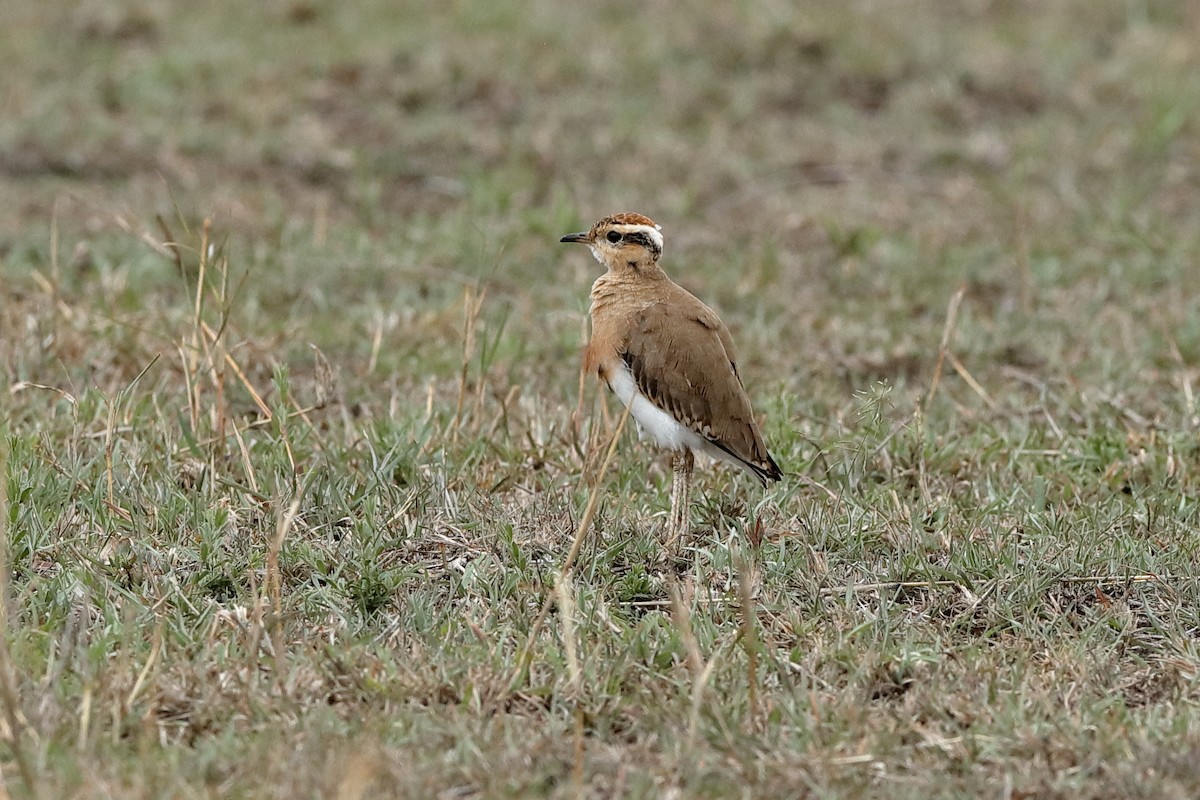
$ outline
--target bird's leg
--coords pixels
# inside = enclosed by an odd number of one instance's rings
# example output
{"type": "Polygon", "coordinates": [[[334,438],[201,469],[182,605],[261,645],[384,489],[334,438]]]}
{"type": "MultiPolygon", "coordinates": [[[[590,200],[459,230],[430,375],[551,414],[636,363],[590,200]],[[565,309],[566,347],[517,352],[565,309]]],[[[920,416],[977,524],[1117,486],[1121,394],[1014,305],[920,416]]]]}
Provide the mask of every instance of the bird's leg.
{"type": "Polygon", "coordinates": [[[677,542],[688,534],[689,525],[690,491],[690,483],[694,466],[694,457],[689,447],[673,453],[673,478],[671,500],[671,510],[669,518],[667,547],[672,548],[677,542]]]}
{"type": "Polygon", "coordinates": [[[666,543],[668,547],[673,543],[678,524],[678,513],[681,485],[681,473],[679,466],[680,453],[676,452],[672,454],[672,482],[670,498],[670,509],[666,526],[666,543]]]}
{"type": "Polygon", "coordinates": [[[683,460],[680,520],[679,537],[686,537],[690,532],[691,484],[695,462],[693,452],[686,448],[683,452],[683,460]]]}

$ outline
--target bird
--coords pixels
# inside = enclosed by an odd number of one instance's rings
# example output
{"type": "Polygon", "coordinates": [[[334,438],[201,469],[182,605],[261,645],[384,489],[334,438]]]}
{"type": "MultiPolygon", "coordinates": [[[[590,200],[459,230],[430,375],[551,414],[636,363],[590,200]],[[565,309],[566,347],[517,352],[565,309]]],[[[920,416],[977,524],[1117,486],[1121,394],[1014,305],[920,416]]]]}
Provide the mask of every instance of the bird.
{"type": "Polygon", "coordinates": [[[668,548],[689,534],[691,487],[696,451],[744,470],[766,485],[784,476],[767,448],[738,369],[734,343],[726,326],[710,307],[669,278],[659,263],[664,244],[661,226],[640,213],[622,212],[601,218],[589,230],[561,236],[560,243],[584,243],[605,270],[590,290],[591,335],[584,352],[583,369],[598,376],[629,410],[638,425],[639,437],[671,452],[673,476],[667,531],[668,548]]]}

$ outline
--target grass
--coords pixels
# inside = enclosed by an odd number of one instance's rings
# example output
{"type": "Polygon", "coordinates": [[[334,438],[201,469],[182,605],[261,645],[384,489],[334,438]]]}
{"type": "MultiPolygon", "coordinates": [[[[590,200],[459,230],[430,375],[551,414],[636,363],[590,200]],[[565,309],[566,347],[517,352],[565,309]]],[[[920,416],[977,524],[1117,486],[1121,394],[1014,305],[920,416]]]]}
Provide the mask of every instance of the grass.
{"type": "Polygon", "coordinates": [[[12,11],[0,49],[7,85],[0,117],[0,537],[8,544],[7,629],[0,657],[4,788],[16,797],[496,797],[565,796],[1194,797],[1200,785],[1196,395],[1200,334],[1192,288],[1200,247],[1200,7],[1191,1],[945,2],[666,5],[527,3],[237,4],[209,0],[189,5],[40,3],[12,11]],[[768,491],[720,469],[700,472],[693,535],[677,560],[661,551],[670,465],[622,432],[610,468],[601,467],[621,415],[577,370],[594,263],[556,237],[624,208],[664,223],[667,272],[720,309],[740,345],[743,373],[787,480],[768,491]],[[570,571],[563,568],[591,499],[596,507],[570,571]]]}

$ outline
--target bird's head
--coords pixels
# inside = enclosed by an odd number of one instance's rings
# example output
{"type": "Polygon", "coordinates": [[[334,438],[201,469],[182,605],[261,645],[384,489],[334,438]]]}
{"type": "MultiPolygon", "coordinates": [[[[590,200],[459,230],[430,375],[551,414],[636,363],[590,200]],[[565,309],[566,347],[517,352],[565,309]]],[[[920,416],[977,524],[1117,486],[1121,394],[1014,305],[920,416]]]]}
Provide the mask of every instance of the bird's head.
{"type": "Polygon", "coordinates": [[[609,270],[615,271],[630,268],[635,270],[656,265],[663,248],[663,238],[660,226],[641,214],[630,212],[623,212],[605,217],[594,224],[589,231],[564,235],[560,241],[564,243],[582,243],[587,245],[596,259],[609,270]]]}

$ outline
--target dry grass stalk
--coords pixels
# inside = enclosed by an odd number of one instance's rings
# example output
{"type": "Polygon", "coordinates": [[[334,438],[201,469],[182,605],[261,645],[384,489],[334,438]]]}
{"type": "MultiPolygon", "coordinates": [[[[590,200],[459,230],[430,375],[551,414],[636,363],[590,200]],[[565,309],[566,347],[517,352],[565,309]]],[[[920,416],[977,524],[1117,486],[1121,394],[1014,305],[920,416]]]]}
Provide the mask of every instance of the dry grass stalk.
{"type": "MultiPolygon", "coordinates": [[[[242,435],[245,431],[268,424],[274,420],[274,413],[225,344],[231,319],[230,311],[237,288],[231,295],[229,257],[223,250],[214,247],[212,221],[206,218],[202,226],[190,330],[176,345],[182,366],[190,421],[198,446],[209,448],[208,473],[216,476],[217,455],[224,450],[226,440],[231,437],[235,440],[251,491],[258,495],[260,489],[248,447],[242,435]],[[258,409],[261,418],[243,426],[238,426],[229,403],[226,381],[227,372],[232,372],[258,409]],[[210,290],[218,310],[213,325],[205,318],[210,290]],[[207,407],[204,402],[205,378],[214,397],[207,407]],[[207,419],[210,436],[200,439],[202,420],[207,419]],[[209,289],[208,281],[215,273],[216,289],[209,289]]],[[[165,221],[159,216],[157,220],[166,240],[163,246],[172,257],[178,269],[183,270],[182,247],[175,242],[165,221]]],[[[304,408],[287,417],[303,415],[304,408]]]]}
{"type": "Polygon", "coordinates": [[[739,597],[740,637],[747,654],[747,681],[750,712],[749,724],[752,730],[757,728],[760,718],[758,688],[758,664],[759,646],[756,619],[756,605],[754,588],[755,578],[752,565],[739,553],[735,559],[735,567],[737,571],[739,597]]]}
{"type": "Polygon", "coordinates": [[[249,431],[267,426],[279,419],[286,422],[298,418],[302,418],[307,414],[320,409],[315,404],[305,407],[296,409],[278,417],[266,418],[261,418],[237,427],[222,437],[213,436],[198,440],[196,444],[201,447],[206,447],[218,442],[224,438],[237,437],[249,431]]]}
{"type": "Polygon", "coordinates": [[[0,428],[0,623],[4,624],[0,635],[0,695],[11,740],[10,745],[21,779],[31,796],[38,797],[39,791],[23,745],[25,722],[21,714],[9,644],[13,622],[10,604],[11,580],[11,562],[8,499],[8,445],[7,428],[0,428]]]}
{"type": "Polygon", "coordinates": [[[584,711],[581,703],[577,701],[575,705],[574,714],[573,736],[574,740],[572,780],[575,796],[582,799],[585,795],[584,784],[585,769],[584,724],[584,711]]]}
{"type": "Polygon", "coordinates": [[[163,645],[163,631],[161,622],[156,628],[153,639],[151,651],[137,677],[134,684],[124,702],[124,712],[129,713],[132,709],[133,705],[145,684],[153,668],[157,661],[163,645]]]}
{"type": "MultiPolygon", "coordinates": [[[[201,331],[201,325],[204,306],[206,272],[208,265],[208,239],[211,226],[210,220],[204,219],[195,288],[193,318],[191,329],[191,340],[188,346],[188,355],[187,372],[193,376],[197,376],[200,368],[200,354],[205,344],[201,331]]],[[[199,382],[193,378],[192,384],[195,394],[191,399],[192,421],[192,430],[199,430],[201,408],[199,392],[199,382]]]]}
{"type": "Polygon", "coordinates": [[[1195,393],[1193,388],[1192,373],[1187,364],[1177,342],[1176,338],[1170,329],[1160,321],[1160,328],[1169,349],[1172,358],[1179,370],[1178,382],[1184,398],[1184,404],[1188,425],[1194,425],[1197,407],[1195,393]]]}
{"type": "Polygon", "coordinates": [[[111,398],[108,405],[107,423],[105,429],[105,473],[107,500],[109,506],[115,505],[114,494],[113,455],[115,444],[114,429],[116,425],[116,411],[117,401],[111,398]]]}
{"type": "Polygon", "coordinates": [[[684,644],[691,680],[690,707],[683,754],[688,761],[692,760],[704,697],[704,693],[718,661],[719,650],[706,662],[703,658],[699,645],[694,634],[689,607],[690,603],[707,598],[695,598],[690,582],[682,593],[677,583],[673,582],[669,588],[672,618],[684,644]]]}
{"type": "Polygon", "coordinates": [[[694,678],[703,672],[704,663],[691,623],[691,616],[687,605],[695,599],[692,585],[690,581],[685,586],[685,591],[681,592],[677,581],[672,581],[669,587],[669,601],[653,601],[657,603],[669,603],[672,611],[672,618],[683,642],[688,661],[689,670],[694,678]]]}
{"type": "Polygon", "coordinates": [[[464,289],[464,318],[462,355],[458,387],[458,393],[455,412],[451,426],[451,443],[457,443],[465,403],[470,362],[473,357],[479,316],[487,293],[486,289],[480,291],[472,284],[464,289]]]}
{"type": "Polygon", "coordinates": [[[578,647],[575,613],[576,606],[570,573],[560,573],[556,581],[559,609],[559,616],[568,670],[568,693],[573,706],[573,758],[572,779],[576,797],[583,797],[584,762],[583,712],[582,697],[582,672],[577,651],[578,647]]]}
{"type": "MultiPolygon", "coordinates": [[[[895,581],[839,585],[821,588],[820,595],[829,596],[858,592],[874,592],[883,590],[956,588],[966,593],[970,593],[969,589],[960,582],[948,580],[918,580],[914,581],[895,581]]],[[[1172,583],[1197,582],[1200,578],[1196,576],[1164,576],[1149,574],[1114,575],[1064,576],[1058,579],[1063,584],[1138,584],[1155,583],[1172,592],[1172,583]]]]}
{"type": "Polygon", "coordinates": [[[125,398],[129,396],[145,374],[157,363],[159,356],[155,355],[151,360],[127,386],[117,393],[116,397],[109,400],[104,436],[105,440],[105,468],[107,499],[107,503],[110,508],[119,507],[115,500],[113,458],[116,443],[117,415],[119,407],[123,405],[125,398]]]}
{"type": "Polygon", "coordinates": [[[270,633],[272,648],[276,661],[276,680],[282,680],[283,633],[282,628],[282,582],[279,564],[279,557],[285,540],[297,517],[301,501],[300,497],[295,497],[287,510],[278,520],[275,535],[269,544],[266,560],[266,573],[264,583],[264,596],[259,599],[260,610],[256,615],[256,622],[261,626],[263,615],[260,609],[269,600],[271,611],[271,625],[270,633]]]}
{"type": "MultiPolygon", "coordinates": [[[[252,384],[236,361],[227,350],[222,349],[218,361],[223,362],[233,371],[240,382],[250,395],[252,400],[267,421],[273,417],[272,410],[263,399],[261,395],[252,384]]],[[[213,331],[206,322],[201,322],[206,339],[215,347],[220,339],[220,332],[213,331]]],[[[221,410],[225,411],[223,387],[224,383],[223,377],[217,382],[216,387],[221,393],[221,410]]],[[[222,435],[219,428],[217,437],[222,435]]],[[[227,414],[222,414],[223,420],[227,414]]]]}
{"type": "Polygon", "coordinates": [[[988,408],[994,411],[998,411],[1000,409],[983,387],[965,367],[953,352],[946,351],[946,360],[947,358],[956,372],[967,384],[983,401],[988,408]]]}
{"type": "MultiPolygon", "coordinates": [[[[572,428],[574,432],[574,439],[578,448],[581,438],[588,373],[583,367],[581,362],[578,379],[577,396],[577,402],[572,417],[572,428]]],[[[580,341],[584,342],[588,341],[589,331],[588,319],[585,315],[581,320],[580,341]]]]}
{"type": "Polygon", "coordinates": [[[577,699],[581,688],[581,672],[577,650],[574,592],[570,575],[566,573],[561,573],[557,576],[556,585],[559,607],[559,615],[568,669],[568,680],[571,694],[577,699]]]}
{"type": "Polygon", "coordinates": [[[946,317],[930,387],[926,396],[924,405],[927,409],[935,397],[942,374],[944,362],[952,340],[957,320],[959,309],[966,290],[966,284],[959,287],[948,303],[946,317]]]}
{"type": "Polygon", "coordinates": [[[888,589],[955,587],[960,585],[954,581],[944,580],[946,581],[899,581],[842,585],[822,588],[819,592],[823,595],[835,595],[858,591],[876,591],[888,589]]]}
{"type": "Polygon", "coordinates": [[[85,746],[89,736],[93,695],[92,685],[88,684],[83,687],[79,708],[79,729],[76,747],[82,750],[85,746]]]}
{"type": "MultiPolygon", "coordinates": [[[[559,571],[561,576],[569,575],[573,568],[597,508],[601,491],[602,479],[611,464],[618,443],[630,414],[627,406],[611,439],[584,512],[576,531],[572,545],[559,571]]],[[[541,630],[554,597],[552,592],[546,598],[532,626],[518,657],[509,685],[509,692],[513,690],[527,679],[529,666],[534,645],[541,630]]]]}
{"type": "Polygon", "coordinates": [[[691,757],[695,750],[705,689],[709,683],[722,651],[718,649],[706,663],[698,676],[693,678],[687,729],[685,740],[684,754],[691,757]]]}

